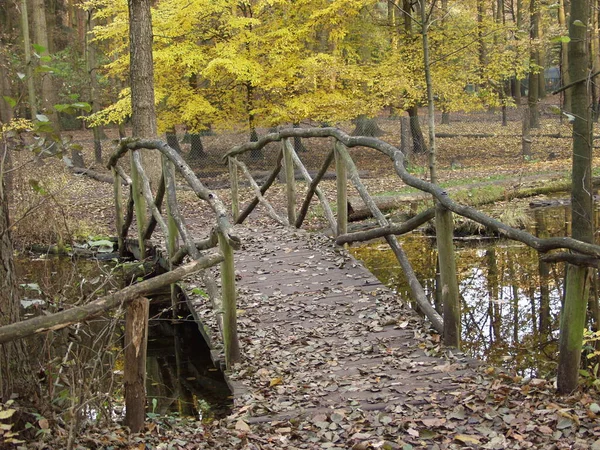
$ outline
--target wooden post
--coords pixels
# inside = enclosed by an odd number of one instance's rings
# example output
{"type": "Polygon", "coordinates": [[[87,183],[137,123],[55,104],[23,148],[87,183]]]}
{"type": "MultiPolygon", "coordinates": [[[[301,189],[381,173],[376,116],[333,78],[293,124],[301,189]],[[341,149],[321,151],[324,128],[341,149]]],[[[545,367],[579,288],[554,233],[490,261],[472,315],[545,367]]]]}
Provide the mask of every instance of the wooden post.
{"type": "Polygon", "coordinates": [[[142,194],[142,190],[139,173],[136,166],[135,161],[140,159],[139,151],[135,150],[131,150],[131,168],[132,188],[131,192],[133,197],[138,231],[138,240],[141,260],[145,258],[145,243],[144,239],[146,216],[146,207],[144,198],[142,194]]]}
{"type": "MultiPolygon", "coordinates": [[[[168,234],[167,238],[167,248],[169,259],[169,270],[173,269],[172,259],[178,249],[178,230],[177,223],[173,215],[173,210],[177,210],[177,206],[172,203],[177,200],[171,196],[167,195],[167,201],[166,205],[168,234]]],[[[174,164],[164,155],[162,155],[162,163],[163,179],[165,192],[169,183],[175,184],[174,164]]],[[[177,319],[177,311],[178,297],[176,288],[176,284],[170,284],[171,296],[172,318],[177,319]]]]}
{"type": "Polygon", "coordinates": [[[233,222],[235,223],[239,215],[239,192],[238,173],[236,163],[232,160],[236,157],[228,157],[228,162],[230,178],[231,192],[231,198],[232,210],[233,222]]]}
{"type": "Polygon", "coordinates": [[[453,347],[460,348],[461,334],[461,316],[460,299],[457,278],[455,256],[453,241],[453,221],[452,212],[438,202],[436,206],[436,233],[441,286],[441,296],[443,304],[443,320],[444,328],[443,339],[445,345],[453,347]]]}
{"type": "Polygon", "coordinates": [[[146,411],[146,395],[145,391],[146,371],[146,360],[148,325],[149,303],[147,298],[141,297],[132,301],[128,307],[126,312],[124,357],[125,357],[124,375],[125,401],[126,410],[125,423],[130,429],[132,433],[138,433],[143,429],[146,411]]]}
{"type": "Polygon", "coordinates": [[[237,313],[236,296],[235,275],[233,249],[228,243],[223,234],[219,233],[218,237],[220,250],[225,260],[221,264],[221,285],[222,297],[223,319],[223,336],[225,351],[225,357],[227,369],[240,360],[240,351],[237,333],[237,313]]]}
{"type": "Polygon", "coordinates": [[[283,139],[282,144],[283,144],[284,164],[286,183],[287,205],[287,209],[288,221],[290,225],[294,225],[296,221],[296,197],[295,174],[293,159],[293,154],[294,150],[292,145],[289,141],[289,139],[283,139]]]}
{"type": "Polygon", "coordinates": [[[118,245],[120,255],[124,246],[123,231],[123,225],[124,221],[122,205],[122,199],[121,178],[117,171],[116,167],[113,167],[112,169],[114,184],[115,210],[116,208],[116,227],[117,231],[118,245]]]}
{"type": "Polygon", "coordinates": [[[336,236],[342,235],[347,233],[348,216],[347,187],[347,169],[344,160],[339,153],[341,146],[343,149],[343,144],[336,140],[335,145],[336,180],[337,192],[337,225],[336,236]]]}

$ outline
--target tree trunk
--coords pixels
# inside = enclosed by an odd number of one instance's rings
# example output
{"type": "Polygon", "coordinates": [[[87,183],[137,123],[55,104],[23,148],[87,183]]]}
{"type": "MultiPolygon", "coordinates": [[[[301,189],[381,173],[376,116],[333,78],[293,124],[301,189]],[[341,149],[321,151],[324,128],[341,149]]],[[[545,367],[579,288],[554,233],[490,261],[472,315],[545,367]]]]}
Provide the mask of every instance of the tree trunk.
{"type": "MultiPolygon", "coordinates": [[[[304,145],[301,138],[299,137],[294,137],[294,149],[297,154],[300,153],[304,153],[308,151],[304,145]]],[[[300,128],[300,127],[299,123],[294,123],[292,128],[300,128]]]]}
{"type": "MultiPolygon", "coordinates": [[[[94,27],[93,16],[93,10],[89,10],[85,12],[86,14],[85,52],[86,54],[86,68],[89,79],[89,84],[88,101],[92,108],[92,113],[99,112],[98,85],[96,73],[97,65],[95,44],[90,41],[91,34],[94,27]]],[[[103,132],[101,126],[93,126],[94,146],[94,154],[96,163],[102,164],[102,143],[101,141],[103,132]]]]}
{"type": "MultiPolygon", "coordinates": [[[[589,105],[588,82],[579,82],[572,87],[572,112],[575,118],[573,124],[572,193],[572,237],[585,242],[593,242],[593,203],[591,175],[593,139],[589,105]]],[[[577,388],[588,295],[591,280],[589,268],[568,264],[564,307],[561,317],[559,356],[557,379],[558,393],[568,394],[577,388]]],[[[588,47],[586,37],[587,27],[580,24],[589,24],[589,2],[585,0],[572,0],[569,31],[570,36],[569,49],[569,74],[572,80],[585,79],[588,72],[588,47]]]]}
{"type": "Polygon", "coordinates": [[[365,115],[361,115],[356,118],[355,123],[355,128],[351,135],[356,136],[378,137],[384,135],[385,133],[377,124],[376,120],[374,118],[370,118],[365,115]]]}
{"type": "Polygon", "coordinates": [[[12,97],[12,92],[11,79],[8,75],[8,63],[5,46],[2,38],[0,36],[0,122],[7,123],[13,118],[13,111],[12,107],[3,97],[12,97]]]}
{"type": "MultiPolygon", "coordinates": [[[[152,46],[153,39],[152,35],[151,0],[128,0],[130,49],[130,75],[132,118],[132,135],[137,138],[153,138],[157,136],[157,130],[154,97],[152,46]]],[[[146,208],[143,201],[142,188],[134,161],[137,155],[132,152],[131,167],[133,184],[132,189],[136,200],[136,206],[138,234],[143,259],[144,256],[144,234],[146,222],[145,214],[146,208]]],[[[151,156],[145,151],[147,166],[155,168],[147,172],[154,182],[159,178],[158,172],[162,166],[157,152],[151,156]]],[[[140,390],[132,379],[131,389],[126,388],[126,399],[131,396],[135,397],[139,404],[146,404],[145,387],[140,390]]],[[[139,423],[140,418],[135,414],[128,423],[134,432],[138,432],[141,427],[139,423]]],[[[145,340],[140,345],[139,352],[144,354],[143,370],[145,371],[145,362],[146,344],[145,340]]],[[[127,314],[133,314],[133,306],[129,306],[127,314]]],[[[143,425],[144,411],[142,410],[141,424],[143,425]]]]}
{"type": "MultiPolygon", "coordinates": [[[[568,61],[568,42],[561,42],[560,57],[560,67],[561,83],[563,87],[570,84],[569,68],[568,61]]],[[[566,0],[559,0],[559,4],[558,19],[561,30],[568,33],[568,29],[566,21],[566,0]]],[[[561,92],[562,98],[562,107],[564,111],[571,112],[571,95],[572,91],[569,88],[561,92]]]]}
{"type": "Polygon", "coordinates": [[[28,17],[27,0],[21,0],[21,20],[23,40],[25,61],[29,109],[31,118],[34,119],[38,113],[34,84],[33,75],[31,56],[31,42],[30,38],[28,17]]]}
{"type": "MultiPolygon", "coordinates": [[[[592,67],[591,70],[594,74],[600,70],[600,36],[598,36],[599,29],[598,18],[598,0],[592,0],[591,8],[591,18],[590,49],[591,52],[590,59],[592,67]]],[[[596,123],[598,120],[599,112],[600,103],[599,105],[600,90],[596,82],[592,82],[590,85],[590,100],[592,108],[592,120],[596,123]]]]}
{"type": "Polygon", "coordinates": [[[412,106],[407,111],[410,118],[410,127],[413,143],[413,153],[418,154],[424,153],[428,151],[425,141],[420,125],[418,115],[418,110],[417,106],[412,106]]]}
{"type": "Polygon", "coordinates": [[[205,159],[207,155],[204,149],[203,144],[200,133],[194,133],[190,135],[190,149],[189,156],[190,160],[198,161],[205,159]]]}
{"type": "Polygon", "coordinates": [[[528,91],[528,102],[530,118],[530,128],[539,128],[539,77],[540,53],[539,49],[540,43],[538,40],[540,19],[539,0],[530,0],[530,18],[531,22],[530,33],[530,64],[532,64],[529,74],[528,91]]]}
{"type": "Polygon", "coordinates": [[[157,136],[156,114],[155,112],[153,74],[152,43],[151,0],[128,0],[129,6],[130,34],[130,70],[132,117],[132,135],[137,138],[153,138],[157,136]]]}
{"type": "Polygon", "coordinates": [[[168,145],[180,154],[182,153],[182,150],[179,144],[179,142],[177,136],[175,127],[172,127],[165,131],[166,139],[166,141],[168,145]]]}
{"type": "MultiPolygon", "coordinates": [[[[518,31],[522,31],[523,15],[523,0],[516,0],[515,7],[515,24],[518,31]]],[[[518,78],[515,78],[513,96],[518,107],[521,103],[521,98],[522,80],[518,78]]],[[[519,40],[519,33],[517,32],[514,39],[519,40]]]]}
{"type": "MultiPolygon", "coordinates": [[[[16,275],[14,265],[13,255],[14,255],[9,224],[8,197],[5,189],[3,173],[6,169],[4,165],[5,161],[3,157],[6,143],[1,141],[3,145],[0,157],[0,326],[11,324],[19,321],[19,312],[20,304],[18,296],[16,275]]],[[[24,394],[27,389],[28,374],[30,373],[25,344],[21,341],[0,344],[0,398],[3,403],[9,399],[12,393],[17,392],[24,394]]]]}
{"type": "MultiPolygon", "coordinates": [[[[60,131],[60,126],[57,112],[53,106],[58,103],[57,91],[51,73],[47,72],[42,72],[41,77],[41,104],[44,114],[48,117],[53,128],[56,132],[60,131]]],[[[41,46],[45,49],[40,56],[45,57],[49,57],[49,43],[45,10],[45,4],[44,0],[33,0],[32,7],[34,43],[41,46]]]]}
{"type": "MultiPolygon", "coordinates": [[[[252,149],[250,153],[250,158],[253,160],[258,160],[263,158],[263,154],[262,149],[252,149]]],[[[258,136],[255,128],[251,126],[250,133],[250,142],[257,142],[258,140],[258,136]]]]}

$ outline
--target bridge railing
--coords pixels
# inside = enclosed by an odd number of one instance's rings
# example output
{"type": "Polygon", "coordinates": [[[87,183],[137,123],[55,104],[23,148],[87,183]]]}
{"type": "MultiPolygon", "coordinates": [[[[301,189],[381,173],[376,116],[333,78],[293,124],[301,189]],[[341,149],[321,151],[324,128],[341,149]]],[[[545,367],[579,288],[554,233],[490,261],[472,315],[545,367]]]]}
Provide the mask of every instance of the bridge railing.
{"type": "MultiPolygon", "coordinates": [[[[216,311],[222,311],[222,315],[218,313],[218,321],[224,344],[226,366],[229,367],[240,359],[240,353],[237,330],[235,276],[233,257],[233,250],[240,247],[240,240],[234,233],[228,217],[228,210],[216,194],[203,185],[179,153],[160,140],[124,139],[119,144],[117,149],[110,159],[107,166],[113,171],[117,229],[120,252],[126,252],[128,234],[135,215],[137,225],[139,256],[143,259],[146,253],[147,243],[152,237],[158,224],[167,250],[169,270],[179,265],[187,254],[194,262],[203,256],[202,251],[218,246],[221,256],[221,295],[219,299],[215,280],[208,270],[203,271],[202,276],[216,311]],[[177,200],[175,171],[177,171],[200,200],[208,204],[214,215],[214,227],[204,239],[196,240],[186,225],[177,200]],[[158,150],[161,154],[162,162],[160,183],[154,196],[152,192],[149,179],[142,164],[140,150],[158,150]],[[131,176],[127,175],[124,170],[117,162],[127,154],[130,155],[131,176]],[[123,183],[129,187],[129,197],[126,208],[123,208],[121,187],[123,183]],[[166,196],[166,215],[161,214],[161,206],[166,196]],[[147,209],[152,214],[146,218],[147,209]]],[[[176,298],[172,288],[172,299],[174,313],[176,298]]]]}
{"type": "Polygon", "coordinates": [[[543,258],[549,261],[565,261],[575,264],[597,266],[600,255],[600,246],[586,243],[566,237],[541,239],[525,231],[511,227],[487,215],[476,209],[453,200],[442,187],[413,176],[406,170],[404,154],[397,148],[376,138],[350,136],[337,128],[307,128],[303,129],[284,129],[264,136],[256,142],[250,142],[234,148],[225,155],[230,167],[232,211],[235,222],[242,223],[259,203],[265,206],[267,214],[282,225],[301,227],[314,194],[319,197],[326,218],[336,237],[335,241],[338,245],[384,237],[394,253],[408,280],[412,296],[420,309],[428,318],[436,330],[441,333],[446,344],[457,347],[460,343],[461,309],[456,277],[454,246],[452,242],[454,213],[481,224],[506,238],[521,242],[541,253],[546,253],[552,250],[565,249],[575,253],[554,253],[543,258]],[[404,183],[432,195],[435,205],[400,224],[391,223],[382,212],[360,179],[359,173],[348,151],[351,147],[366,147],[387,155],[394,166],[395,172],[404,183]],[[443,318],[430,303],[403,249],[396,237],[411,231],[435,217],[443,303],[443,318]],[[237,160],[237,156],[249,151],[262,149],[267,144],[278,141],[282,142],[282,148],[275,168],[260,188],[243,163],[237,160]],[[314,179],[310,177],[289,139],[298,138],[334,138],[334,145],[314,179]],[[378,223],[378,227],[369,230],[352,233],[347,233],[348,215],[347,186],[349,179],[378,223]],[[280,217],[264,196],[282,169],[282,161],[286,176],[287,217],[280,217]],[[319,187],[319,183],[335,158],[337,212],[336,217],[319,187]],[[255,195],[253,199],[240,213],[238,187],[238,168],[247,177],[255,195]],[[296,202],[295,172],[294,165],[302,173],[308,185],[306,196],[298,213],[296,202]]]}

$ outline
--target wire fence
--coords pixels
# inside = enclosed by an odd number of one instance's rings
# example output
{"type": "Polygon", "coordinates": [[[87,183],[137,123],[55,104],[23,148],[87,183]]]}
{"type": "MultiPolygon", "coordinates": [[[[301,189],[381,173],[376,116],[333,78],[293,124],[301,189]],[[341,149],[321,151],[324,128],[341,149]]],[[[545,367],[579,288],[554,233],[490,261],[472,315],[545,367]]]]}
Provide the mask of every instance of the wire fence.
{"type": "MultiPolygon", "coordinates": [[[[468,166],[468,160],[474,156],[484,156],[490,160],[507,161],[520,156],[524,107],[503,110],[499,108],[477,112],[444,114],[436,112],[437,159],[442,168],[447,167],[455,168],[468,166]]],[[[403,151],[411,165],[427,167],[428,131],[425,109],[420,109],[417,117],[392,115],[386,112],[374,118],[360,117],[356,120],[326,125],[335,126],[352,135],[373,136],[390,143],[403,151]]],[[[211,180],[226,178],[228,169],[222,155],[234,147],[250,141],[253,137],[249,131],[210,131],[195,135],[178,128],[176,133],[161,136],[173,147],[180,151],[194,170],[202,179],[211,180]]],[[[556,107],[549,101],[541,105],[541,128],[532,132],[534,143],[534,159],[555,158],[562,153],[569,150],[570,124],[556,112],[556,107]]],[[[317,171],[320,167],[334,144],[325,139],[298,139],[293,142],[296,151],[309,171],[317,171]]],[[[270,172],[276,163],[281,143],[272,143],[259,152],[247,152],[241,158],[251,171],[258,175],[270,172]]],[[[389,158],[363,148],[354,148],[350,151],[359,168],[377,175],[393,171],[389,158]]],[[[91,131],[80,131],[73,140],[82,145],[85,163],[90,164],[94,161],[94,143],[91,131]]],[[[119,137],[118,129],[106,129],[102,140],[103,158],[107,159],[119,137]]],[[[276,128],[256,128],[256,138],[278,129],[297,127],[312,127],[325,126],[321,123],[305,122],[298,125],[286,125],[276,128]]]]}

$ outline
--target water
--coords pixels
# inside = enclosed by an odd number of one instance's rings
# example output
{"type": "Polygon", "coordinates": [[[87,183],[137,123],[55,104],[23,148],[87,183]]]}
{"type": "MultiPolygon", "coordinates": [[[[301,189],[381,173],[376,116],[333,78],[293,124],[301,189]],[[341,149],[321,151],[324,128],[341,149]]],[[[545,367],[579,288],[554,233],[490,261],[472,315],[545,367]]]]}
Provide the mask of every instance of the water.
{"type": "MultiPolygon", "coordinates": [[[[523,376],[544,376],[554,372],[557,361],[557,344],[560,312],[563,293],[564,263],[548,264],[539,261],[537,252],[517,242],[482,237],[455,240],[457,268],[462,307],[462,329],[463,349],[473,356],[510,369],[523,376]]],[[[397,291],[405,298],[410,298],[410,291],[394,255],[386,244],[380,242],[351,248],[352,253],[359,259],[383,282],[397,291]]],[[[416,232],[399,238],[430,301],[435,305],[436,263],[435,238],[416,232]]],[[[546,208],[537,210],[531,215],[532,225],[528,231],[540,236],[563,235],[568,231],[569,224],[565,219],[570,213],[563,208],[546,208]]]]}
{"type": "MultiPolygon", "coordinates": [[[[73,399],[78,399],[81,406],[74,405],[84,417],[91,420],[112,419],[121,417],[123,392],[122,376],[123,360],[123,316],[110,311],[105,316],[52,333],[42,334],[32,339],[29,346],[33,366],[39,373],[43,389],[54,402],[66,411],[74,407],[73,399]]],[[[158,293],[151,300],[147,369],[147,389],[150,414],[175,414],[197,418],[220,417],[226,414],[232,403],[229,390],[221,372],[214,368],[210,358],[210,351],[191,316],[173,323],[169,311],[162,313],[171,298],[158,293]]],[[[22,317],[26,319],[45,312],[55,312],[72,305],[83,304],[123,287],[123,281],[132,278],[127,268],[112,261],[99,261],[91,259],[72,259],[67,256],[43,256],[17,257],[15,263],[21,291],[22,317]]]]}

